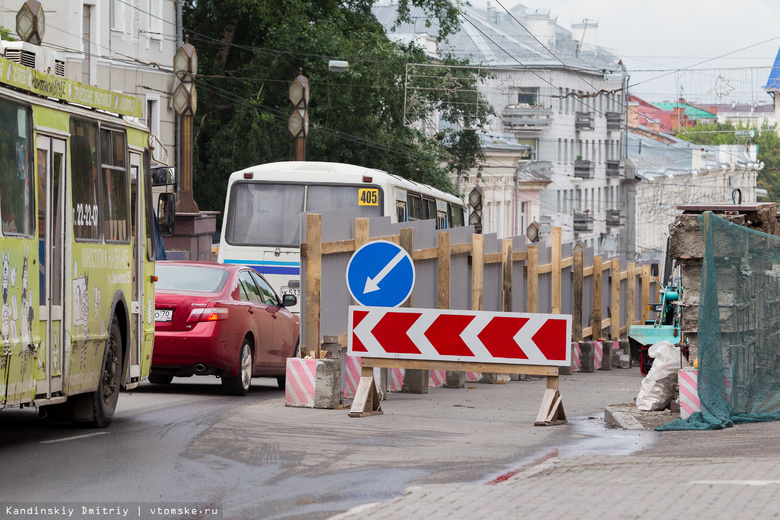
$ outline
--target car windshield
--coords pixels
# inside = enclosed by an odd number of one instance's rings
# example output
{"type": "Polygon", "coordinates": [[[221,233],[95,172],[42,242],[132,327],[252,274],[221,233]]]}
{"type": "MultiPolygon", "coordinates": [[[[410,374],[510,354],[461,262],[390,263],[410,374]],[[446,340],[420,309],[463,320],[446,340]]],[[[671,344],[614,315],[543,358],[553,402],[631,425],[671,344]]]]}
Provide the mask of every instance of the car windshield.
{"type": "Polygon", "coordinates": [[[163,291],[188,291],[214,293],[222,290],[228,277],[228,272],[220,268],[200,266],[176,265],[167,265],[157,263],[155,273],[158,278],[155,289],[163,291]]]}

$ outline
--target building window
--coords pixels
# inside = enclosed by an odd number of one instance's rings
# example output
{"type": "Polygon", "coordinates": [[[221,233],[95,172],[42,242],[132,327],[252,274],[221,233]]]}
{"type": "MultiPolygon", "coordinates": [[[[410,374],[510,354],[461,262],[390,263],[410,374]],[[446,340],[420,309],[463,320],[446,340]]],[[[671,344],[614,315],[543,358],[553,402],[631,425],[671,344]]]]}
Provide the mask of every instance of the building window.
{"type": "Polygon", "coordinates": [[[147,11],[149,14],[149,28],[150,38],[155,39],[162,39],[163,25],[162,7],[164,2],[157,0],[148,0],[148,6],[147,11]]]}
{"type": "Polygon", "coordinates": [[[526,104],[532,106],[538,105],[539,91],[539,87],[519,87],[517,95],[517,104],[526,104]]]}
{"type": "Polygon", "coordinates": [[[558,138],[557,157],[557,162],[560,164],[562,160],[562,142],[561,138],[558,138]]]}
{"type": "Polygon", "coordinates": [[[92,6],[84,4],[83,6],[82,19],[82,41],[84,57],[82,61],[82,76],[81,83],[90,84],[91,74],[90,75],[91,67],[91,12],[92,6]]]}

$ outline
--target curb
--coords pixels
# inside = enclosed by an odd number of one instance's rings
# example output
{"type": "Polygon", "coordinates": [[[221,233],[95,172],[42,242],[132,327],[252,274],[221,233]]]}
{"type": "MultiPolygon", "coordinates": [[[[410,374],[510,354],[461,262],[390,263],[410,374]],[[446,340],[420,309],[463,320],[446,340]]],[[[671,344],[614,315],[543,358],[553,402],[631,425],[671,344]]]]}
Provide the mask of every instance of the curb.
{"type": "Polygon", "coordinates": [[[605,409],[605,414],[604,419],[607,424],[627,430],[644,430],[645,428],[633,415],[627,408],[623,408],[611,406],[607,406],[605,409]]]}

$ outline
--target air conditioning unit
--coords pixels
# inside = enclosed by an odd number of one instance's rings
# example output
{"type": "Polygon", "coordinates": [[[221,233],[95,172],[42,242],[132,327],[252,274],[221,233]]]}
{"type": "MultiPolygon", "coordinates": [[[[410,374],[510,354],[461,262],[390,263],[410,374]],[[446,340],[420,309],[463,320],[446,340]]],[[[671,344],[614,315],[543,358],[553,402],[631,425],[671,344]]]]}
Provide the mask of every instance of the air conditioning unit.
{"type": "Polygon", "coordinates": [[[0,40],[0,53],[5,59],[45,73],[51,74],[56,76],[65,77],[65,59],[63,53],[58,52],[25,42],[0,40]]]}

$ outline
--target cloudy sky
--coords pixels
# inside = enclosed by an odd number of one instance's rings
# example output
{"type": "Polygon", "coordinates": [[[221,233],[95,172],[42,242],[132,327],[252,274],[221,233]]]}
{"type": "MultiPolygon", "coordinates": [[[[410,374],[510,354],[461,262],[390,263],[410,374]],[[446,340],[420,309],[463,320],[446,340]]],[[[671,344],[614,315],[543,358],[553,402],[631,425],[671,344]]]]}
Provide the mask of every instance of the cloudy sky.
{"type": "MultiPolygon", "coordinates": [[[[780,47],[780,0],[600,0],[491,0],[498,11],[521,3],[529,10],[549,10],[562,26],[569,28],[572,22],[579,22],[586,18],[598,22],[598,44],[610,49],[622,58],[631,71],[632,92],[653,100],[672,100],[681,89],[684,97],[709,102],[768,102],[772,99],[759,88],[764,85],[780,47]],[[690,72],[673,72],[692,67],[690,72]]],[[[470,0],[472,4],[484,7],[489,0],[470,0]]]]}

